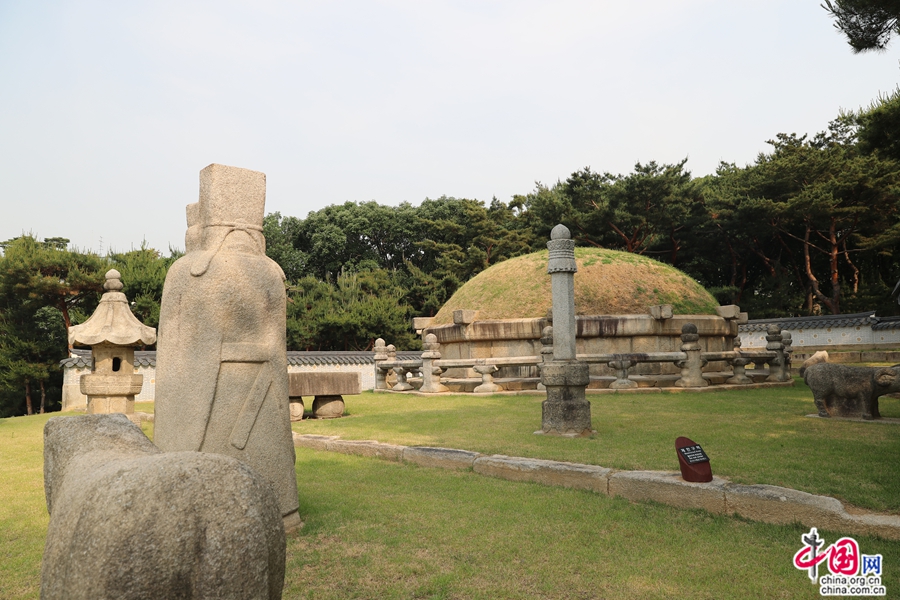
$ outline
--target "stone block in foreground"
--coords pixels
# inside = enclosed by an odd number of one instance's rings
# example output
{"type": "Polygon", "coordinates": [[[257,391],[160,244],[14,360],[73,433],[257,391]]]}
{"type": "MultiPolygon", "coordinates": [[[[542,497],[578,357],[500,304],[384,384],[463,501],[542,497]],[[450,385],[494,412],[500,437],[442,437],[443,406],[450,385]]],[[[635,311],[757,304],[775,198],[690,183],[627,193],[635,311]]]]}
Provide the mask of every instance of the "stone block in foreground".
{"type": "Polygon", "coordinates": [[[308,434],[299,434],[295,432],[293,435],[293,442],[295,447],[302,447],[315,450],[326,451],[328,442],[338,439],[338,436],[328,436],[308,434]]]}
{"type": "Polygon", "coordinates": [[[612,474],[609,479],[609,495],[623,497],[633,501],[645,501],[650,500],[681,508],[701,509],[720,514],[726,512],[725,493],[726,480],[714,476],[713,481],[705,483],[685,482],[678,473],[654,471],[621,471],[612,474]]]}
{"type": "Polygon", "coordinates": [[[403,450],[402,461],[425,467],[452,469],[464,469],[471,468],[476,459],[482,455],[476,452],[454,449],[435,447],[407,447],[403,450]]]}
{"type": "Polygon", "coordinates": [[[347,454],[351,454],[373,458],[379,458],[399,462],[406,447],[398,445],[380,443],[376,441],[367,440],[363,441],[355,441],[335,439],[326,443],[326,450],[336,452],[347,454]]]}
{"type": "Polygon", "coordinates": [[[807,526],[813,526],[824,529],[841,530],[845,522],[846,514],[842,503],[836,499],[782,487],[769,485],[745,485],[729,483],[726,487],[726,503],[728,513],[735,513],[753,520],[779,524],[801,523],[807,526]]]}
{"type": "Polygon", "coordinates": [[[611,470],[600,466],[545,460],[494,455],[481,457],[474,461],[474,471],[477,473],[514,481],[525,481],[593,491],[598,493],[607,494],[607,478],[611,470]]]}

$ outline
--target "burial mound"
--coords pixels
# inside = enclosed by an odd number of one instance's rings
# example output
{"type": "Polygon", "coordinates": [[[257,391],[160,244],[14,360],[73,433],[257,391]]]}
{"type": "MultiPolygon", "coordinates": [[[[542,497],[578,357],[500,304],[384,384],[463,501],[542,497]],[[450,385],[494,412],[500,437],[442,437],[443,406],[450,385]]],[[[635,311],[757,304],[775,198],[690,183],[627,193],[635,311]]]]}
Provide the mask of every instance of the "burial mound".
{"type": "MultiPolygon", "coordinates": [[[[575,248],[578,271],[574,277],[576,314],[582,315],[646,314],[648,307],[663,304],[671,304],[675,314],[714,314],[719,302],[697,282],[676,268],[638,254],[595,248],[575,248]]],[[[478,320],[545,317],[551,306],[550,278],[547,273],[548,250],[510,259],[494,265],[477,275],[459,288],[435,316],[432,326],[453,323],[453,311],[460,309],[478,309],[478,320]]]]}

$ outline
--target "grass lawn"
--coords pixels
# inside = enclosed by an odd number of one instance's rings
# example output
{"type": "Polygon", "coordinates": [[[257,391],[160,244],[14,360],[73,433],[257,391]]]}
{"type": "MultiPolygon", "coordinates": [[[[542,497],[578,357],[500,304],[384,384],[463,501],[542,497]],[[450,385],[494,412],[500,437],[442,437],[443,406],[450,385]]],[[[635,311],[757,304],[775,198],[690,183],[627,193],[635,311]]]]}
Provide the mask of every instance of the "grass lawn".
{"type": "MultiPolygon", "coordinates": [[[[372,439],[387,443],[449,447],[480,452],[593,464],[616,469],[678,471],[674,443],[677,436],[686,436],[701,444],[711,459],[712,472],[737,483],[778,485],[837,498],[854,506],[900,515],[900,425],[852,422],[805,417],[816,412],[810,391],[800,379],[794,387],[722,392],[589,395],[595,436],[576,440],[531,434],[541,426],[541,396],[472,395],[422,396],[368,393],[345,398],[350,417],[333,420],[305,420],[292,426],[296,432],[340,436],[344,439],[372,439]]],[[[900,418],[900,399],[880,398],[882,416],[900,418]]]]}
{"type": "MultiPolygon", "coordinates": [[[[455,472],[297,448],[297,469],[304,528],[289,539],[285,598],[817,598],[819,589],[790,563],[806,527],[770,525],[653,504],[636,504],[587,492],[488,478],[469,471],[455,472]]],[[[836,496],[862,506],[900,513],[896,483],[900,426],[807,420],[813,404],[801,384],[798,388],[729,393],[592,396],[595,438],[571,440],[532,435],[540,422],[540,397],[470,396],[421,397],[373,394],[347,398],[349,419],[295,423],[295,431],[406,444],[439,445],[487,452],[584,462],[619,468],[675,470],[674,437],[685,434],[702,444],[711,458],[714,472],[736,481],[778,484],[836,496]]],[[[0,598],[38,598],[40,558],[48,519],[43,497],[41,431],[49,415],[0,419],[0,598]]],[[[888,598],[900,593],[900,543],[857,536],[863,554],[882,554],[888,598]]],[[[882,414],[900,418],[900,402],[884,398],[882,414]]],[[[833,532],[819,531],[829,544],[840,536],[833,532]]]]}

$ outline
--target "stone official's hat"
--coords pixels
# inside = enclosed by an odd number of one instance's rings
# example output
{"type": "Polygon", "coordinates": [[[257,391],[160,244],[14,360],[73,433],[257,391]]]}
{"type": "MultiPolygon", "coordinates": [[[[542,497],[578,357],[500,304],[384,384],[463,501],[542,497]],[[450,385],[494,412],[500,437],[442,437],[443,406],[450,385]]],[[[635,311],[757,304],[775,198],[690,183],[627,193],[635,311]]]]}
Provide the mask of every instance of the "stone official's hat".
{"type": "Polygon", "coordinates": [[[249,226],[261,229],[263,223],[265,203],[266,178],[265,173],[217,164],[212,164],[200,171],[199,225],[203,227],[212,226],[249,226]]]}

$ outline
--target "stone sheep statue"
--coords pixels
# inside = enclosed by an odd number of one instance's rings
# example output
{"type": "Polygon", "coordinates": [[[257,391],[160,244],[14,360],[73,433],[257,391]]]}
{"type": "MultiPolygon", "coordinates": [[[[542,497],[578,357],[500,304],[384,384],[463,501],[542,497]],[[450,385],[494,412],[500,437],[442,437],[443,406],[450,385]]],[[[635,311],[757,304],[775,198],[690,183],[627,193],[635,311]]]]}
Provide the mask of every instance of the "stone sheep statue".
{"type": "Polygon", "coordinates": [[[878,397],[890,393],[900,392],[900,364],[889,368],[881,367],[858,367],[827,363],[819,363],[805,369],[804,379],[811,390],[820,418],[833,416],[869,419],[881,418],[878,407],[878,397]]]}
{"type": "Polygon", "coordinates": [[[191,598],[280,599],[284,581],[286,543],[282,517],[271,485],[239,460],[217,454],[194,452],[162,453],[124,414],[52,417],[44,428],[44,475],[47,506],[50,518],[41,572],[41,600],[191,598]]]}
{"type": "Polygon", "coordinates": [[[800,376],[804,376],[806,370],[814,364],[827,363],[829,358],[827,351],[817,351],[810,357],[803,362],[801,367],[799,371],[800,376]]]}

